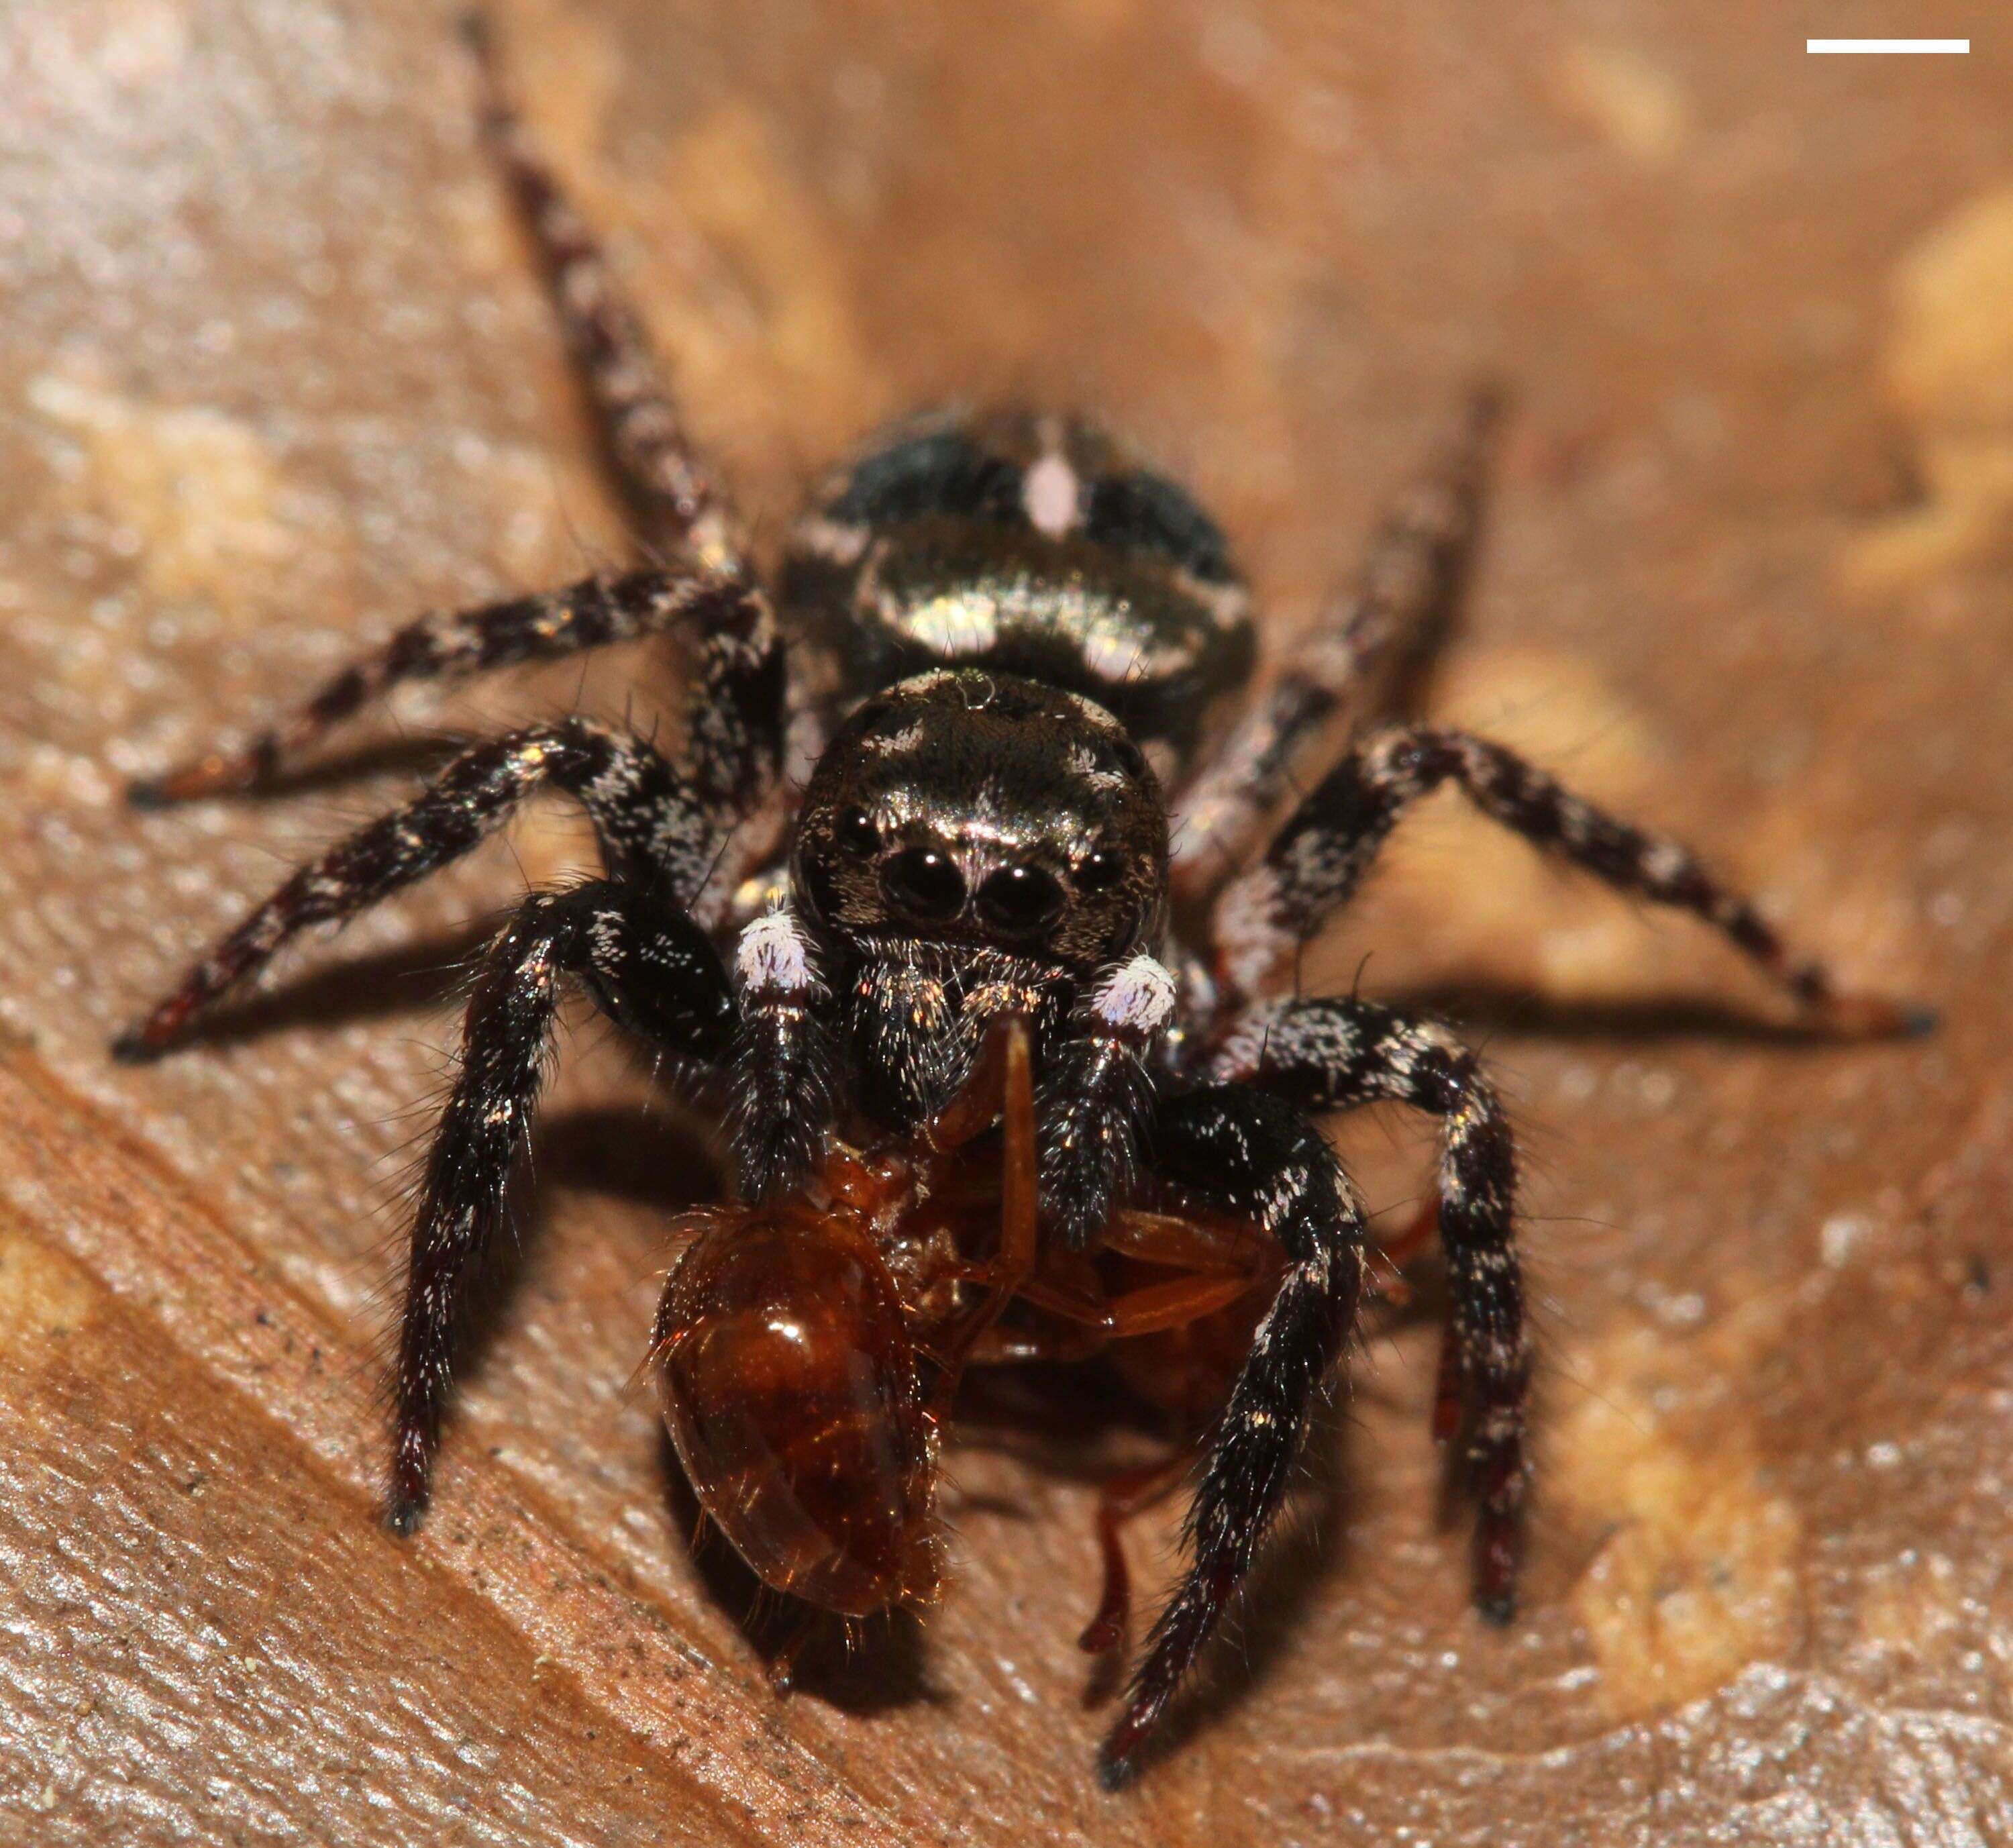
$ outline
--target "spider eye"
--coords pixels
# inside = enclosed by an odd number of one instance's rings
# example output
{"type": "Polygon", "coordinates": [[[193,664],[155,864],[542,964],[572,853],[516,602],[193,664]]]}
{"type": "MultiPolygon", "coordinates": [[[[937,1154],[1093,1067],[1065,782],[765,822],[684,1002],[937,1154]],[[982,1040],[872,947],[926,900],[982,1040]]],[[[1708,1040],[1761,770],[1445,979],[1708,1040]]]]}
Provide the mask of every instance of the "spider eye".
{"type": "Polygon", "coordinates": [[[1114,849],[1100,849],[1089,854],[1072,870],[1073,881],[1081,892],[1092,893],[1107,889],[1119,879],[1124,868],[1124,857],[1114,849]]]}
{"type": "Polygon", "coordinates": [[[945,855],[931,848],[910,847],[892,856],[881,867],[880,879],[883,892],[894,906],[919,922],[944,922],[956,916],[964,906],[964,880],[954,863],[945,855]]]}
{"type": "Polygon", "coordinates": [[[1039,866],[1017,865],[996,870],[981,884],[978,894],[978,912],[983,922],[1007,935],[1020,935],[1040,931],[1054,921],[1064,908],[1066,897],[1057,879],[1039,866]]]}
{"type": "Polygon", "coordinates": [[[862,857],[877,852],[880,844],[879,831],[871,817],[861,808],[850,807],[840,813],[834,824],[835,839],[842,850],[862,857]]]}

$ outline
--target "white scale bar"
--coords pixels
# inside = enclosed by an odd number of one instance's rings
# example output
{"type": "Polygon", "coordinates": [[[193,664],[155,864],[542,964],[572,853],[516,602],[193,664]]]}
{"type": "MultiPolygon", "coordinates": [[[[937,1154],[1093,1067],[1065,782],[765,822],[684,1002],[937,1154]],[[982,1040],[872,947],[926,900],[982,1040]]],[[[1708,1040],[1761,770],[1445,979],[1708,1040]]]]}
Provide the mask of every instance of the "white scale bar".
{"type": "Polygon", "coordinates": [[[1967,38],[1813,38],[1807,40],[1807,54],[1961,55],[1969,53],[1970,41],[1967,38]]]}

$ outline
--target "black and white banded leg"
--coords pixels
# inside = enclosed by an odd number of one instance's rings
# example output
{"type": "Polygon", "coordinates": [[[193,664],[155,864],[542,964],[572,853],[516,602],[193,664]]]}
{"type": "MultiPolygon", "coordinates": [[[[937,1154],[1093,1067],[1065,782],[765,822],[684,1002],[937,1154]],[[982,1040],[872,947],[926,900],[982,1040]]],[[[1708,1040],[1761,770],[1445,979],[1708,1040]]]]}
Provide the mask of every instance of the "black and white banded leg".
{"type": "Polygon", "coordinates": [[[1452,427],[1436,445],[1420,474],[1391,501],[1371,540],[1358,574],[1316,617],[1307,639],[1287,663],[1268,696],[1229,732],[1217,752],[1175,801],[1171,875],[1178,895],[1189,905],[1205,900],[1240,866],[1286,790],[1296,763],[1346,706],[1359,720],[1386,708],[1392,690],[1432,652],[1461,592],[1478,534],[1489,441],[1498,409],[1492,391],[1471,391],[1452,427]]]}
{"type": "Polygon", "coordinates": [[[396,1371],[394,1457],[386,1517],[397,1532],[412,1532],[423,1514],[449,1386],[458,1317],[484,1258],[505,1224],[507,1185],[524,1152],[566,985],[576,980],[605,1013],[659,1052],[681,1062],[710,1063],[722,1057],[731,1038],[735,1006],[724,969],[708,937],[674,901],[612,880],[529,898],[487,952],[467,1015],[459,1074],[431,1146],[411,1239],[396,1371]]]}
{"type": "Polygon", "coordinates": [[[1781,985],[1803,1011],[1836,1031],[1871,1035],[1923,1031],[1927,1017],[1881,998],[1841,992],[1822,963],[1798,959],[1749,900],[1717,881],[1686,845],[1618,820],[1564,790],[1554,779],[1500,745],[1464,733],[1421,727],[1388,729],[1363,740],[1293,811],[1257,866],[1225,890],[1214,913],[1217,975],[1228,997],[1252,995],[1293,946],[1310,938],[1355,892],[1376,854],[1408,806],[1446,783],[1457,786],[1485,815],[1618,889],[1692,914],[1714,928],[1781,985]]]}
{"type": "Polygon", "coordinates": [[[636,738],[579,720],[531,727],[474,747],[459,757],[420,797],[362,828],[294,874],[190,970],[182,982],[113,1048],[117,1056],[132,1061],[157,1056],[181,1040],[199,1013],[263,967],[290,940],[313,924],[343,921],[463,856],[499,827],[536,790],[555,787],[578,799],[595,829],[609,876],[688,904],[707,874],[717,835],[713,811],[654,749],[636,738]]]}
{"type": "Polygon", "coordinates": [[[214,749],[159,777],[135,781],[127,792],[134,803],[150,808],[258,786],[378,696],[405,681],[456,681],[515,663],[552,660],[645,636],[679,630],[697,637],[699,692],[693,724],[696,759],[707,779],[728,791],[765,785],[780,764],[784,719],[782,649],[763,593],[742,581],[649,570],[584,581],[560,590],[512,599],[463,611],[427,613],[406,626],[381,648],[336,674],[299,709],[242,744],[214,749]]]}
{"type": "Polygon", "coordinates": [[[645,542],[667,556],[683,551],[714,575],[746,576],[745,537],[719,482],[694,452],[645,334],[597,240],[566,196],[502,86],[487,23],[478,12],[463,16],[463,33],[477,56],[482,130],[511,187],[539,258],[569,350],[620,485],[645,523],[645,542]]]}
{"type": "Polygon", "coordinates": [[[1203,1474],[1185,1525],[1189,1564],[1176,1592],[1155,1624],[1128,1691],[1126,1707],[1102,1748],[1099,1770],[1107,1787],[1117,1788],[1135,1770],[1139,1751],[1246,1575],[1284,1496],[1316,1403],[1354,1328],[1364,1282],[1364,1223],[1353,1189],[1325,1138],[1301,1111],[1281,1099],[1242,1085],[1222,1085],[1190,1092],[1163,1103],[1152,1126],[1155,1171],[1212,1204],[1252,1217],[1280,1242],[1289,1263],[1206,1449],[1203,1474]]]}
{"type": "Polygon", "coordinates": [[[1479,1505],[1475,1564],[1475,1602],[1485,1616],[1502,1623],[1512,1615],[1526,1476],[1523,1435],[1530,1364],[1523,1285],[1514,1240],[1515,1146],[1508,1121],[1475,1055],[1446,1028],[1373,1003],[1335,998],[1276,1001],[1253,1008],[1234,1024],[1207,1067],[1212,1081],[1253,1084],[1312,1113],[1332,1113],[1385,1100],[1403,1103],[1438,1117],[1442,1124],[1437,1226],[1446,1256],[1450,1299],[1435,1411],[1435,1435],[1446,1442],[1466,1430],[1470,1478],[1479,1505]]]}
{"type": "Polygon", "coordinates": [[[1175,1011],[1176,985],[1171,973],[1152,956],[1141,953],[1112,968],[1092,987],[1067,1038],[1057,1049],[1044,1081],[1038,1116],[1042,1128],[1039,1184],[1042,1207],[1069,1249],[1085,1251],[1093,1247],[1110,1214],[1128,1192],[1136,1166],[1138,1140],[1152,1103],[1151,1061],[1175,1011]]]}

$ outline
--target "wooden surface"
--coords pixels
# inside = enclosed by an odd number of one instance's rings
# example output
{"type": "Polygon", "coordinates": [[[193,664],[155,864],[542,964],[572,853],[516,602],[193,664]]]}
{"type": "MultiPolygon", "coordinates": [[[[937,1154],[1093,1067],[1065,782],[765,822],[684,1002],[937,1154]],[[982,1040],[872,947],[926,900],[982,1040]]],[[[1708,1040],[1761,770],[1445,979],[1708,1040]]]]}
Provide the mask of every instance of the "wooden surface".
{"type": "MultiPolygon", "coordinates": [[[[1989,35],[1968,59],[1808,59],[1806,34],[1920,29],[1892,8],[520,0],[502,10],[527,105],[592,216],[613,236],[692,413],[767,531],[838,446],[878,417],[949,392],[1092,404],[1189,475],[1223,513],[1289,635],[1427,422],[1478,366],[1512,384],[1515,419],[1475,608],[1431,695],[1639,817],[1695,839],[1854,980],[1939,1003],[1945,1024],[1925,1042],[1846,1049],[1766,1025],[1768,998],[1691,929],[1633,913],[1436,802],[1310,978],[1428,997],[1468,1022],[1492,1055],[1529,1151],[1528,1252],[1541,1304],[1537,1509],[1524,1613],[1486,1630],[1464,1603],[1464,1535],[1436,1514],[1428,1312],[1386,1319],[1322,1442],[1299,1539],[1134,1793],[1099,1795],[1086,1664],[1073,1651],[1095,1589],[1089,1482],[1139,1439],[995,1402],[953,1457],[954,1589],[921,1640],[887,1639],[780,1709],[740,1625],[745,1590],[688,1546],[689,1514],[646,1406],[627,1397],[661,1264],[666,1212],[713,1185],[703,1149],[592,1031],[581,1035],[549,1124],[521,1262],[447,1439],[437,1510],[402,1546],[374,1525],[385,1291],[401,1228],[399,1192],[452,1032],[449,974],[479,920],[578,861],[577,837],[543,816],[422,895],[301,956],[209,1042],[154,1070],[117,1071],[106,1036],[302,851],[387,802],[442,731],[574,703],[640,715],[676,693],[676,667],[633,657],[405,706],[279,799],[141,819],[123,810],[122,778],[296,688],[404,616],[622,556],[545,312],[497,188],[471,147],[467,76],[443,9],[378,0],[17,0],[0,13],[0,1840],[1936,1844],[2013,1840],[2013,63],[1989,35]]],[[[1347,1143],[1380,1206],[1417,1191],[1425,1149],[1411,1125],[1372,1122],[1347,1143]]],[[[1157,1582],[1170,1526],[1135,1536],[1157,1582]]]]}

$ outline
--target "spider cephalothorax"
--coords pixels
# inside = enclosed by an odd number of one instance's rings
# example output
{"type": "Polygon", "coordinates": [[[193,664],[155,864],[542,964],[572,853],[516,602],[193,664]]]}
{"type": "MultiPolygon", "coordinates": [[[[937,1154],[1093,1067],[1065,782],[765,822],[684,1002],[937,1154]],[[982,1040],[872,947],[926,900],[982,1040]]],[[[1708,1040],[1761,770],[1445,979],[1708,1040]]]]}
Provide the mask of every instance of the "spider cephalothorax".
{"type": "MultiPolygon", "coordinates": [[[[307,924],[345,919],[467,853],[540,788],[569,794],[595,825],[604,877],[527,898],[487,953],[467,1014],[461,1071],[434,1135],[413,1228],[399,1357],[390,1520],[406,1532],[422,1514],[448,1392],[456,1314],[503,1223],[506,1185],[525,1148],[560,1000],[569,982],[687,1074],[725,1078],[742,1221],[771,1239],[824,1226],[831,1274],[853,1275],[860,1242],[815,1192],[839,1136],[858,1130],[939,1146],[948,1112],[968,1138],[983,1058],[1010,1025],[1024,1071],[1021,1191],[1015,1259],[985,1312],[1114,1253],[1200,1271],[1118,1317],[1076,1306],[1107,1332],[1170,1324],[1221,1299],[1203,1220],[1142,1221],[1135,1194],[1168,1192],[1190,1214],[1230,1217],[1240,1279],[1273,1292],[1203,1446],[1185,1578],[1153,1629],[1102,1766],[1121,1778],[1246,1574],[1284,1495],[1314,1406],[1351,1333],[1365,1285],[1362,1210],[1312,1116],[1388,1099],[1441,1121],[1438,1231],[1446,1256],[1449,1310],[1435,1429],[1464,1443],[1479,1513],[1475,1596],[1485,1614],[1508,1617],[1516,1570],[1529,1349],[1514,1231],[1515,1166],[1509,1127],[1475,1060],[1444,1028],[1354,998],[1262,998],[1276,967],[1346,903],[1407,805],[1443,784],[1565,863],[1716,927],[1825,1026],[1893,1031],[1918,1017],[1836,988],[1684,848],[1600,813],[1500,747],[1464,734],[1378,721],[1393,673],[1433,638],[1469,560],[1491,407],[1475,397],[1377,532],[1368,562],[1260,700],[1199,761],[1207,710],[1247,680],[1254,649],[1246,595],[1221,532],[1184,492],[1085,424],[1053,416],[942,413],[896,431],[829,477],[791,534],[773,602],[720,489],[687,445],[631,312],[492,80],[485,127],[524,209],[588,392],[661,565],[413,624],[274,729],[134,792],[154,804],[251,785],[385,688],[675,630],[696,645],[698,695],[680,763],[628,731],[569,718],[474,745],[424,792],[289,878],[119,1044],[126,1057],[156,1055],[307,924]],[[1308,745],[1340,717],[1357,728],[1331,768],[1266,838],[1308,745]]],[[[929,1474],[906,1360],[873,1376],[902,1440],[889,1505],[903,1532],[923,1532],[929,1474]]],[[[722,1246],[716,1236],[669,1325],[703,1331],[713,1289],[760,1296],[763,1267],[722,1246]]],[[[931,1550],[870,1575],[845,1598],[908,1596],[936,1577],[931,1550]]],[[[907,1299],[876,1284],[850,1314],[868,1353],[907,1299]]],[[[815,1536],[791,1529],[790,1560],[825,1559],[815,1536]]],[[[714,1407],[725,1370],[678,1390],[714,1407]]]]}
{"type": "Polygon", "coordinates": [[[1085,972],[1157,938],[1166,898],[1167,827],[1164,796],[1139,749],[1111,716],[1088,699],[1018,675],[970,668],[939,670],[906,679],[853,711],[830,742],[806,788],[796,832],[792,894],[803,914],[818,928],[863,944],[890,935],[1011,949],[1067,970],[1085,972]]]}

